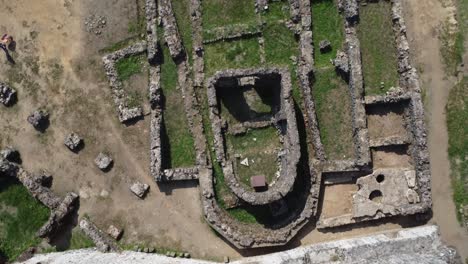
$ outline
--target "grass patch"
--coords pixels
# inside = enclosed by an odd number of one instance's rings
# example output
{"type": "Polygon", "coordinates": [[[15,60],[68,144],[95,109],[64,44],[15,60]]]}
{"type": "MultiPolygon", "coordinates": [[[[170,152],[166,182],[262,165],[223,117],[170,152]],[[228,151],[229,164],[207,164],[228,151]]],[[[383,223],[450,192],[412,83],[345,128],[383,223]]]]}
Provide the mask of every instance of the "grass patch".
{"type": "Polygon", "coordinates": [[[461,220],[459,210],[462,205],[468,205],[468,119],[468,77],[465,77],[461,82],[450,91],[449,99],[447,107],[447,125],[449,136],[449,147],[448,152],[451,163],[452,180],[454,191],[454,199],[457,209],[459,220],[461,220]]]}
{"type": "Polygon", "coordinates": [[[118,74],[121,81],[128,80],[132,75],[137,74],[142,72],[142,56],[132,56],[124,58],[123,58],[116,62],[116,69],[118,74]]]}
{"type": "Polygon", "coordinates": [[[232,68],[246,68],[255,67],[260,65],[259,47],[257,38],[250,38],[248,39],[244,39],[233,41],[219,42],[211,44],[205,46],[205,68],[206,76],[208,77],[212,75],[217,71],[232,68]]]}
{"type": "Polygon", "coordinates": [[[298,45],[299,45],[295,38],[293,33],[282,23],[278,22],[274,22],[267,25],[263,31],[263,35],[265,40],[265,52],[266,60],[269,65],[278,66],[292,66],[291,56],[297,57],[299,53],[298,45]]]}
{"type": "Polygon", "coordinates": [[[397,69],[397,52],[394,33],[392,27],[391,3],[384,0],[368,3],[367,6],[362,6],[360,10],[360,22],[358,28],[358,35],[361,43],[362,61],[366,95],[383,94],[392,86],[397,86],[399,79],[397,69]],[[380,86],[383,81],[383,88],[380,86]]]}
{"type": "Polygon", "coordinates": [[[177,89],[177,80],[178,76],[177,71],[177,67],[170,56],[168,48],[164,45],[163,50],[163,56],[164,60],[161,66],[161,81],[163,93],[165,97],[164,122],[166,133],[166,143],[169,151],[164,154],[167,162],[166,165],[169,168],[192,166],[195,162],[195,156],[194,141],[189,129],[187,122],[181,89],[177,89]]]}
{"type": "Polygon", "coordinates": [[[0,179],[0,250],[10,261],[14,261],[21,253],[30,247],[37,245],[41,240],[34,235],[47,220],[49,216],[49,209],[38,202],[30,195],[24,186],[11,179],[0,179]]]}
{"type": "Polygon", "coordinates": [[[263,18],[267,23],[272,22],[276,22],[280,20],[284,21],[290,18],[290,9],[288,1],[284,0],[281,1],[278,1],[270,2],[268,7],[269,7],[268,11],[264,12],[261,13],[263,18]]]}
{"type": "Polygon", "coordinates": [[[74,228],[72,232],[72,235],[70,240],[70,244],[68,250],[73,250],[77,249],[90,248],[95,246],[94,242],[87,236],[78,228],[74,228]]]}
{"type": "Polygon", "coordinates": [[[265,175],[267,182],[271,183],[276,178],[274,174],[278,171],[277,156],[278,151],[281,147],[277,133],[278,133],[277,129],[273,127],[267,127],[269,128],[257,129],[248,131],[245,135],[237,136],[227,135],[226,138],[228,150],[232,157],[236,154],[239,154],[243,157],[240,159],[236,159],[235,164],[236,171],[242,183],[249,187],[250,185],[250,177],[257,175],[265,175]],[[240,164],[241,160],[247,158],[249,161],[249,167],[240,164]]]}
{"type": "Polygon", "coordinates": [[[179,31],[181,35],[185,49],[190,60],[191,60],[192,54],[191,49],[192,51],[192,30],[190,16],[190,0],[179,0],[177,1],[172,1],[173,8],[176,18],[178,26],[179,31]]]}
{"type": "Polygon", "coordinates": [[[337,50],[342,49],[344,41],[344,23],[342,15],[338,11],[336,4],[334,0],[321,0],[312,2],[313,32],[314,36],[315,62],[317,67],[331,66],[330,60],[336,57],[337,50]],[[323,40],[329,40],[333,51],[322,54],[320,51],[319,43],[323,40]]]}
{"type": "Polygon", "coordinates": [[[354,155],[352,130],[351,99],[346,83],[337,76],[334,68],[329,68],[316,71],[315,77],[316,81],[313,85],[313,95],[316,106],[321,138],[326,153],[329,159],[348,159],[354,155]]]}
{"type": "Polygon", "coordinates": [[[203,15],[202,17],[203,21],[204,29],[211,29],[216,27],[225,26],[232,24],[245,23],[252,22],[256,20],[255,8],[255,1],[247,0],[202,0],[203,15]]]}

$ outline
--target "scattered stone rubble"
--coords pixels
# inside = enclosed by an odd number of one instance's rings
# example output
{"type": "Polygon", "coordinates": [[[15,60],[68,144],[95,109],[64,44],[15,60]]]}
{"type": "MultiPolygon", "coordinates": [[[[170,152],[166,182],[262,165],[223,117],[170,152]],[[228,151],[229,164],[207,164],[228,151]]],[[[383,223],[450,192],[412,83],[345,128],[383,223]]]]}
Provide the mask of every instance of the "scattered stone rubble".
{"type": "Polygon", "coordinates": [[[102,231],[92,222],[88,219],[84,218],[80,221],[79,225],[81,230],[92,240],[99,251],[104,252],[118,252],[119,248],[115,242],[106,234],[102,231]]]}
{"type": "Polygon", "coordinates": [[[348,56],[345,52],[341,51],[338,51],[337,54],[336,58],[332,61],[332,63],[336,68],[338,72],[345,76],[349,76],[349,73],[350,69],[348,56]]]}
{"type": "Polygon", "coordinates": [[[143,199],[146,194],[147,193],[149,189],[149,185],[148,184],[144,184],[140,182],[135,182],[130,188],[130,189],[138,198],[143,199]]]}
{"type": "Polygon", "coordinates": [[[120,239],[123,232],[123,230],[113,225],[110,225],[107,231],[107,232],[113,239],[118,240],[120,239]]]}
{"type": "Polygon", "coordinates": [[[109,170],[113,162],[113,160],[109,155],[102,152],[100,153],[99,153],[94,162],[98,168],[104,171],[109,170]]]}
{"type": "Polygon", "coordinates": [[[85,19],[84,23],[85,27],[85,30],[90,33],[93,33],[98,36],[102,34],[102,30],[107,26],[107,21],[106,17],[93,14],[91,15],[85,19]]]}
{"type": "Polygon", "coordinates": [[[113,96],[115,105],[116,105],[119,119],[122,123],[128,122],[143,117],[143,111],[140,106],[132,108],[128,106],[128,95],[123,88],[123,84],[118,75],[116,67],[116,63],[120,60],[127,57],[136,56],[141,54],[147,51],[147,44],[143,41],[110,54],[106,55],[102,58],[106,75],[109,81],[113,96]]]}
{"type": "Polygon", "coordinates": [[[36,110],[28,116],[27,121],[37,130],[43,130],[47,124],[49,120],[49,114],[47,111],[43,110],[36,110]]]}
{"type": "Polygon", "coordinates": [[[16,99],[16,90],[8,86],[7,84],[0,82],[0,103],[6,106],[10,106],[16,99]]]}
{"type": "Polygon", "coordinates": [[[66,136],[64,143],[71,151],[76,151],[80,148],[83,143],[83,139],[77,134],[73,132],[66,136]]]}

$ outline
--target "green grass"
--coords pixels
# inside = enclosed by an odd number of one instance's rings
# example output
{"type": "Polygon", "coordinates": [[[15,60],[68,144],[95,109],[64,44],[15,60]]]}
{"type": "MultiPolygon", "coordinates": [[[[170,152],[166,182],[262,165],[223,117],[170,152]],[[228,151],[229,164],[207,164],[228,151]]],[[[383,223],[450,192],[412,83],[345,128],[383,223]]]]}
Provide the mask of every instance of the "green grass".
{"type": "Polygon", "coordinates": [[[289,57],[293,56],[297,57],[299,53],[298,43],[295,38],[293,33],[284,25],[284,23],[273,22],[268,24],[267,24],[263,32],[263,34],[265,41],[265,52],[266,60],[269,65],[276,66],[284,66],[293,67],[291,58],[289,57]]]}
{"type": "Polygon", "coordinates": [[[170,56],[168,48],[164,45],[163,50],[164,62],[161,66],[161,82],[162,88],[165,98],[164,123],[166,128],[169,150],[165,155],[170,157],[166,165],[170,168],[193,166],[195,163],[195,155],[194,142],[188,126],[185,111],[182,95],[180,89],[176,89],[177,85],[177,67],[170,56]]]}
{"type": "Polygon", "coordinates": [[[463,57],[464,51],[465,53],[464,42],[466,41],[466,37],[468,33],[468,1],[464,0],[460,0],[456,1],[457,8],[458,31],[453,33],[450,29],[449,21],[445,21],[441,26],[439,38],[441,42],[441,53],[446,72],[450,75],[456,75],[458,66],[462,63],[463,57]]]}
{"type": "Polygon", "coordinates": [[[190,0],[178,0],[176,1],[172,1],[172,3],[177,22],[179,31],[183,40],[183,44],[186,50],[188,56],[191,60],[192,53],[191,51],[192,49],[192,30],[190,16],[190,0]]]}
{"type": "Polygon", "coordinates": [[[10,179],[0,179],[0,251],[11,261],[15,260],[21,253],[30,247],[37,245],[40,241],[35,234],[47,220],[49,216],[49,209],[35,200],[21,184],[17,183],[10,179]]]}
{"type": "Polygon", "coordinates": [[[260,65],[259,47],[257,38],[250,38],[241,40],[213,43],[205,46],[205,72],[207,77],[209,77],[217,71],[232,68],[246,68],[255,67],[260,65]]]}
{"type": "Polygon", "coordinates": [[[254,8],[255,1],[247,0],[202,0],[203,14],[203,24],[205,29],[211,29],[217,27],[231,25],[229,24],[247,23],[252,22],[256,20],[255,7],[254,8]]]}
{"type": "Polygon", "coordinates": [[[338,11],[336,4],[333,0],[321,0],[317,1],[312,1],[312,14],[313,32],[315,55],[315,63],[317,67],[331,66],[330,60],[336,57],[337,50],[341,50],[344,42],[344,23],[342,15],[338,11]],[[324,54],[320,53],[319,43],[323,40],[329,40],[332,47],[332,51],[324,54]]]}
{"type": "Polygon", "coordinates": [[[118,74],[121,81],[128,80],[132,75],[137,74],[142,72],[142,56],[130,56],[132,57],[127,57],[117,61],[116,65],[116,69],[118,74]]]}
{"type": "Polygon", "coordinates": [[[452,180],[454,191],[454,199],[458,214],[461,205],[468,205],[468,77],[465,77],[461,82],[450,91],[449,99],[447,107],[447,125],[449,136],[449,155],[451,163],[452,180]]]}
{"type": "Polygon", "coordinates": [[[370,3],[360,8],[360,22],[358,28],[358,34],[361,46],[363,71],[366,95],[381,94],[385,93],[390,87],[398,85],[397,58],[397,52],[395,40],[395,35],[392,28],[391,3],[387,1],[383,0],[376,3],[370,3]],[[381,82],[385,83],[381,89],[381,82]]]}
{"type": "Polygon", "coordinates": [[[86,248],[90,248],[95,246],[94,242],[87,236],[78,228],[76,228],[72,231],[72,235],[70,241],[70,245],[68,249],[69,250],[81,249],[86,248]]]}
{"type": "Polygon", "coordinates": [[[313,96],[316,104],[317,116],[319,124],[321,139],[325,149],[328,159],[349,159],[354,153],[353,147],[351,105],[351,98],[346,83],[337,76],[334,67],[317,71],[315,76],[317,81],[313,84],[313,96]]]}
{"type": "Polygon", "coordinates": [[[246,134],[238,136],[227,135],[226,138],[228,148],[231,158],[236,154],[241,154],[242,158],[236,160],[237,173],[242,183],[244,183],[248,188],[250,185],[250,177],[257,175],[265,175],[267,182],[271,183],[275,178],[275,174],[278,170],[277,159],[277,155],[278,151],[281,146],[277,133],[277,129],[273,127],[267,127],[269,128],[257,129],[248,131],[246,134]],[[248,158],[249,162],[249,167],[240,164],[243,158],[248,158]]]}
{"type": "Polygon", "coordinates": [[[284,0],[281,1],[269,2],[269,8],[267,12],[262,12],[262,18],[268,23],[272,22],[275,23],[280,20],[286,21],[285,20],[289,19],[290,16],[289,5],[288,1],[284,0]]]}

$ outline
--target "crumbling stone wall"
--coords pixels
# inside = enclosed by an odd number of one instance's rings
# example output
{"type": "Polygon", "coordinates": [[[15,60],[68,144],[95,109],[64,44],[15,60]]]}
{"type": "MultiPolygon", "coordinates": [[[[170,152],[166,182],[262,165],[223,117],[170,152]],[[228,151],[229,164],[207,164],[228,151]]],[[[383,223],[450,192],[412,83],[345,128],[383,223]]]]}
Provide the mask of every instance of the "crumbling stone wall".
{"type": "Polygon", "coordinates": [[[130,121],[139,118],[143,117],[143,111],[141,107],[136,107],[132,108],[128,107],[128,96],[123,88],[123,84],[118,75],[115,64],[121,59],[133,56],[139,55],[147,51],[147,44],[143,41],[105,56],[102,59],[104,66],[105,71],[108,78],[117,110],[119,119],[122,123],[130,121]]]}
{"type": "Polygon", "coordinates": [[[146,28],[147,52],[147,56],[149,63],[153,64],[157,58],[159,50],[157,44],[158,44],[157,29],[157,0],[146,0],[145,3],[146,28]]]}
{"type": "Polygon", "coordinates": [[[171,55],[174,60],[177,61],[186,55],[181,39],[173,9],[171,0],[159,0],[159,15],[161,19],[164,30],[164,37],[168,47],[171,55]]]}
{"type": "Polygon", "coordinates": [[[288,69],[274,69],[259,69],[227,70],[218,72],[211,78],[207,82],[207,94],[209,106],[210,119],[215,140],[215,149],[218,160],[222,166],[225,179],[227,184],[234,194],[247,203],[255,205],[265,205],[281,199],[285,196],[292,190],[297,174],[297,168],[300,157],[300,151],[299,138],[292,94],[292,85],[288,69]],[[281,156],[281,163],[280,176],[274,185],[264,192],[256,192],[248,189],[243,186],[237,176],[235,175],[232,162],[228,160],[225,150],[224,134],[216,92],[216,88],[223,79],[236,79],[249,76],[263,77],[267,78],[272,75],[277,75],[281,76],[281,87],[280,96],[281,104],[276,123],[286,120],[286,130],[283,136],[283,145],[282,150],[285,154],[281,156]]]}
{"type": "Polygon", "coordinates": [[[92,240],[99,251],[104,252],[117,252],[120,250],[116,243],[105,233],[102,231],[92,222],[88,219],[84,218],[80,221],[79,225],[81,230],[92,240]]]}

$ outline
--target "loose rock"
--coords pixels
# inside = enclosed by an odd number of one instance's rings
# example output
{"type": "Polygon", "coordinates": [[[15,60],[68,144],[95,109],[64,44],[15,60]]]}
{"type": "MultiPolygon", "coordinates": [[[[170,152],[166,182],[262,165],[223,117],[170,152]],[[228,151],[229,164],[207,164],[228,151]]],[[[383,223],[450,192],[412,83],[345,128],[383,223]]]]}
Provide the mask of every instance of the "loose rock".
{"type": "Polygon", "coordinates": [[[80,136],[73,132],[66,136],[64,143],[71,151],[78,151],[83,142],[83,140],[80,136]]]}
{"type": "Polygon", "coordinates": [[[332,47],[330,41],[328,40],[321,40],[319,44],[321,54],[322,53],[326,53],[330,51],[331,51],[332,47]]]}
{"type": "Polygon", "coordinates": [[[110,225],[107,231],[107,232],[110,236],[116,240],[119,240],[121,237],[123,230],[116,227],[117,226],[111,225],[110,225]]]}
{"type": "Polygon", "coordinates": [[[5,106],[9,106],[14,103],[14,102],[16,98],[16,90],[3,83],[0,82],[0,103],[4,104],[5,106]]]}
{"type": "Polygon", "coordinates": [[[139,182],[135,182],[130,188],[130,189],[135,195],[141,199],[143,199],[146,194],[147,193],[149,189],[149,185],[148,184],[144,184],[139,182]]]}
{"type": "Polygon", "coordinates": [[[37,110],[28,116],[27,120],[36,130],[43,131],[47,128],[49,121],[49,114],[47,111],[41,110],[37,110]]]}
{"type": "Polygon", "coordinates": [[[104,171],[109,170],[113,162],[113,159],[108,155],[102,152],[96,157],[95,162],[95,163],[98,167],[100,169],[104,171]]]}

